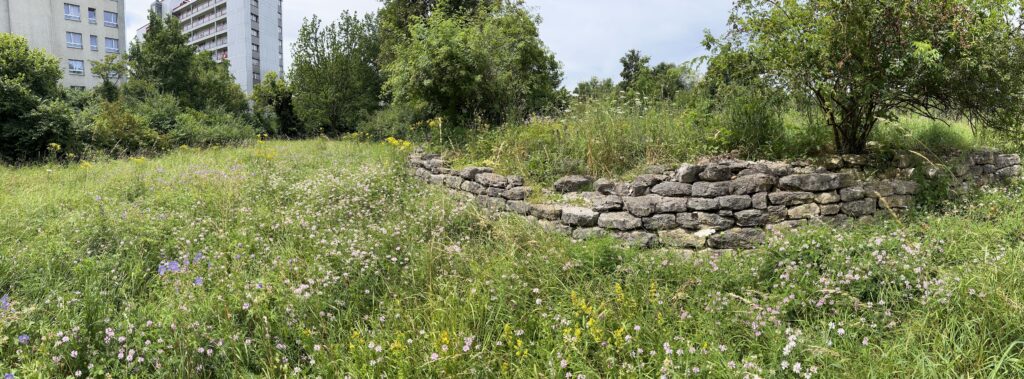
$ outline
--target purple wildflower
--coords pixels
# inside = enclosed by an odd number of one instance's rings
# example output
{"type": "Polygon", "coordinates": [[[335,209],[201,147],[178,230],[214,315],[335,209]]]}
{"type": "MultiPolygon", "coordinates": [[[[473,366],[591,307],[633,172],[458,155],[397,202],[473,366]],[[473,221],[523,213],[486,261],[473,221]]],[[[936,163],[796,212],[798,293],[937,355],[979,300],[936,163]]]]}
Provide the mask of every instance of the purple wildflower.
{"type": "Polygon", "coordinates": [[[9,295],[5,294],[4,296],[0,297],[0,311],[9,311],[11,307],[11,305],[9,301],[9,295]]]}
{"type": "Polygon", "coordinates": [[[15,377],[13,373],[6,373],[5,375],[4,373],[3,379],[15,379],[15,377]]]}
{"type": "Polygon", "coordinates": [[[196,277],[194,280],[193,284],[196,286],[202,286],[204,282],[204,279],[201,277],[196,277]]]}
{"type": "Polygon", "coordinates": [[[170,261],[167,266],[168,270],[175,273],[179,272],[181,268],[180,263],[177,261],[170,261]]]}
{"type": "Polygon", "coordinates": [[[30,338],[28,335],[24,334],[18,336],[18,342],[23,345],[27,345],[29,343],[30,339],[30,338]]]}
{"type": "Polygon", "coordinates": [[[204,256],[202,252],[197,252],[192,261],[192,264],[196,264],[197,263],[204,258],[204,256]]]}

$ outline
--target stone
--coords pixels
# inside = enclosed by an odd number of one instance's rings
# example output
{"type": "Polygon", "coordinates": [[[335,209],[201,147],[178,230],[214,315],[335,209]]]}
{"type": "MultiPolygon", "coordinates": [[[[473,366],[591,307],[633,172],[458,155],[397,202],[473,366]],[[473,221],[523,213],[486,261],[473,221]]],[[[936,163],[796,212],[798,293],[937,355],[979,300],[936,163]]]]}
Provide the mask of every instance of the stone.
{"type": "Polygon", "coordinates": [[[837,190],[850,185],[853,180],[852,176],[847,174],[818,173],[812,174],[798,174],[782,177],[779,181],[779,187],[784,190],[796,190],[816,192],[837,190]]]}
{"type": "Polygon", "coordinates": [[[510,200],[524,200],[528,197],[532,190],[530,187],[521,186],[515,187],[505,190],[502,194],[503,197],[510,200]]]}
{"type": "Polygon", "coordinates": [[[861,200],[848,202],[843,202],[842,209],[843,213],[851,217],[859,217],[873,214],[877,208],[877,201],[873,198],[866,198],[861,200]]]}
{"type": "Polygon", "coordinates": [[[660,196],[654,195],[645,195],[647,196],[631,197],[627,197],[623,198],[624,209],[631,214],[638,217],[646,217],[655,213],[657,205],[662,199],[660,196]]]}
{"type": "Polygon", "coordinates": [[[724,209],[738,211],[752,208],[752,200],[751,196],[743,195],[732,195],[730,196],[725,196],[717,198],[720,209],[724,209]]]}
{"type": "Polygon", "coordinates": [[[671,197],[661,198],[661,199],[656,205],[655,213],[678,213],[687,211],[688,207],[688,198],[671,197]]]}
{"type": "Polygon", "coordinates": [[[606,195],[616,194],[616,183],[608,179],[602,178],[594,182],[594,190],[599,193],[606,195]]]}
{"type": "Polygon", "coordinates": [[[760,209],[762,210],[768,208],[768,193],[763,192],[752,195],[752,207],[756,209],[760,209]]]}
{"type": "Polygon", "coordinates": [[[460,190],[467,192],[477,195],[483,194],[485,190],[484,186],[476,182],[467,180],[463,182],[460,186],[460,190]]]}
{"type": "Polygon", "coordinates": [[[523,186],[525,185],[525,180],[524,178],[520,176],[513,175],[507,177],[508,182],[507,187],[508,188],[513,188],[523,186]]]}
{"type": "Polygon", "coordinates": [[[688,209],[700,211],[713,211],[719,209],[719,203],[717,198],[713,199],[703,198],[689,198],[687,205],[688,209]]]}
{"type": "Polygon", "coordinates": [[[743,227],[761,227],[767,224],[769,220],[767,214],[761,210],[745,210],[736,213],[735,216],[737,225],[743,227]]]}
{"type": "Polygon", "coordinates": [[[641,196],[650,193],[651,188],[665,180],[665,175],[645,174],[636,177],[632,183],[630,194],[634,196],[641,196]]]}
{"type": "Polygon", "coordinates": [[[737,174],[737,178],[746,176],[750,176],[760,174],[771,174],[772,172],[768,165],[762,162],[750,164],[746,169],[744,169],[737,174]]]}
{"type": "Polygon", "coordinates": [[[494,187],[488,187],[485,191],[485,195],[491,197],[503,197],[503,195],[506,191],[505,189],[494,187]]]}
{"type": "Polygon", "coordinates": [[[767,225],[766,230],[770,231],[777,234],[788,232],[796,228],[807,224],[808,220],[787,220],[789,221],[784,221],[767,225]]]}
{"type": "Polygon", "coordinates": [[[708,229],[692,233],[688,231],[679,229],[673,230],[664,230],[658,232],[659,240],[665,245],[670,247],[692,249],[698,249],[706,247],[707,238],[714,234],[714,230],[708,229]]]}
{"type": "Polygon", "coordinates": [[[643,228],[650,231],[668,230],[677,228],[679,226],[676,222],[676,215],[672,214],[659,214],[650,217],[646,217],[642,219],[643,228]]]}
{"type": "Polygon", "coordinates": [[[645,168],[643,172],[646,174],[662,174],[669,173],[673,171],[671,167],[667,165],[652,165],[645,168]]]}
{"type": "Polygon", "coordinates": [[[676,171],[672,179],[681,183],[693,183],[697,181],[701,172],[705,169],[703,165],[683,164],[676,171]]]}
{"type": "Polygon", "coordinates": [[[434,171],[445,166],[445,161],[439,158],[435,158],[433,159],[425,160],[423,164],[424,168],[433,172],[434,171]]]}
{"type": "Polygon", "coordinates": [[[549,204],[532,204],[531,206],[530,215],[542,220],[559,221],[561,218],[562,210],[561,206],[549,204]]]}
{"type": "Polygon", "coordinates": [[[698,176],[698,178],[704,181],[713,182],[725,181],[732,178],[732,169],[729,164],[719,163],[708,165],[698,176]]]}
{"type": "Polygon", "coordinates": [[[581,227],[590,227],[597,226],[599,215],[600,214],[588,208],[576,207],[564,207],[562,210],[561,219],[562,223],[570,226],[581,227]]]}
{"type": "Polygon", "coordinates": [[[661,196],[672,197],[677,197],[690,196],[691,194],[692,185],[688,183],[673,182],[663,182],[658,184],[651,188],[650,192],[661,196]]]}
{"type": "Polygon", "coordinates": [[[912,205],[913,197],[908,195],[895,195],[888,197],[880,198],[879,203],[880,207],[885,208],[908,208],[912,205]]]}
{"type": "Polygon", "coordinates": [[[505,188],[508,182],[506,177],[498,174],[492,173],[480,173],[476,175],[475,181],[485,186],[494,187],[505,188]]]}
{"type": "Polygon", "coordinates": [[[891,181],[875,181],[873,182],[869,182],[864,184],[864,188],[866,196],[868,197],[877,199],[878,198],[891,196],[895,194],[895,189],[891,181]]]}
{"type": "Polygon", "coordinates": [[[994,165],[996,160],[996,154],[991,151],[978,151],[971,154],[971,158],[972,162],[976,165],[994,165]]]}
{"type": "Polygon", "coordinates": [[[657,235],[649,232],[633,231],[635,232],[618,232],[614,234],[617,238],[619,238],[626,246],[640,248],[652,248],[657,242],[657,235]]]}
{"type": "Polygon", "coordinates": [[[908,168],[913,166],[914,162],[914,158],[910,153],[904,152],[899,152],[894,155],[893,160],[893,165],[898,168],[908,168]]]}
{"type": "Polygon", "coordinates": [[[734,220],[717,214],[698,212],[697,215],[697,221],[701,229],[707,229],[724,230],[730,228],[736,224],[734,220]]]}
{"type": "Polygon", "coordinates": [[[459,189],[461,185],[464,180],[460,176],[450,175],[445,178],[444,181],[445,186],[452,189],[459,189]]]}
{"type": "Polygon", "coordinates": [[[569,175],[556,180],[553,186],[556,192],[563,193],[578,192],[583,190],[590,186],[592,182],[590,178],[579,175],[569,175]]]}
{"type": "Polygon", "coordinates": [[[813,193],[807,192],[797,192],[784,191],[780,192],[773,192],[768,194],[768,197],[771,204],[776,205],[784,205],[788,206],[805,204],[813,201],[815,196],[813,193]]]}
{"type": "Polygon", "coordinates": [[[621,211],[623,208],[623,202],[621,197],[617,195],[607,195],[605,196],[598,196],[591,199],[591,204],[594,211],[600,212],[621,211]]]}
{"type": "Polygon", "coordinates": [[[731,182],[698,182],[693,184],[691,190],[692,196],[697,197],[714,198],[731,194],[731,182]]]}
{"type": "Polygon", "coordinates": [[[815,202],[819,204],[833,204],[841,202],[841,197],[835,190],[830,192],[826,192],[820,193],[815,196],[815,202]]]}
{"type": "Polygon", "coordinates": [[[994,164],[997,169],[1001,169],[1012,166],[1021,165],[1021,159],[1019,155],[1013,154],[1002,154],[995,157],[994,164]]]}
{"type": "Polygon", "coordinates": [[[839,214],[842,210],[842,205],[837,203],[833,204],[821,205],[820,212],[822,216],[833,216],[839,214]]]}
{"type": "Polygon", "coordinates": [[[786,206],[777,205],[773,206],[769,206],[766,210],[767,215],[769,224],[781,222],[786,220],[788,216],[788,209],[786,206]]]}
{"type": "Polygon", "coordinates": [[[491,197],[483,195],[476,196],[476,201],[487,209],[495,212],[508,210],[506,200],[499,198],[491,197]]]}
{"type": "Polygon", "coordinates": [[[783,162],[765,162],[763,163],[770,171],[773,177],[783,177],[789,175],[793,173],[793,168],[791,164],[783,162]]]}
{"type": "Polygon", "coordinates": [[[514,200],[508,201],[507,206],[509,210],[517,214],[525,216],[530,215],[531,209],[531,205],[525,201],[514,200]]]}
{"type": "Polygon", "coordinates": [[[749,195],[760,192],[770,192],[775,185],[775,178],[765,174],[751,174],[753,175],[741,176],[731,182],[730,189],[731,194],[736,195],[749,195]]]}
{"type": "Polygon", "coordinates": [[[913,181],[905,180],[893,180],[892,182],[894,193],[897,195],[912,195],[917,193],[920,187],[918,183],[913,181]]]}
{"type": "Polygon", "coordinates": [[[429,179],[430,175],[431,175],[430,171],[427,170],[422,168],[417,168],[415,171],[415,176],[420,179],[425,180],[429,179]]]}
{"type": "Polygon", "coordinates": [[[1013,178],[1020,177],[1022,173],[1022,166],[1018,165],[1003,168],[995,172],[995,176],[1001,179],[1008,179],[1013,178]]]}
{"type": "Polygon", "coordinates": [[[757,228],[734,228],[710,236],[707,241],[709,246],[716,249],[751,249],[761,244],[765,241],[765,234],[764,230],[757,228]]]}
{"type": "Polygon", "coordinates": [[[428,179],[428,183],[432,184],[433,185],[443,185],[446,176],[445,175],[437,174],[431,174],[429,178],[428,179]]]}
{"type": "Polygon", "coordinates": [[[458,171],[459,176],[466,180],[475,180],[477,175],[481,173],[492,173],[493,169],[485,167],[466,167],[458,171]]]}
{"type": "Polygon", "coordinates": [[[866,192],[864,188],[860,187],[851,187],[840,190],[840,195],[841,201],[845,202],[849,202],[861,200],[866,197],[866,192]]]}
{"type": "Polygon", "coordinates": [[[579,228],[575,229],[572,233],[572,238],[578,240],[585,240],[599,238],[604,237],[609,235],[609,232],[601,228],[597,227],[593,227],[591,228],[579,228]]]}
{"type": "Polygon", "coordinates": [[[821,221],[828,224],[838,226],[842,225],[849,221],[849,217],[843,214],[838,214],[831,216],[825,216],[821,217],[821,221]]]}
{"type": "Polygon", "coordinates": [[[791,219],[808,219],[818,217],[820,214],[820,205],[813,203],[802,205],[793,207],[788,210],[788,217],[791,219]]]}
{"type": "Polygon", "coordinates": [[[598,220],[598,225],[603,228],[623,231],[628,230],[634,230],[642,227],[642,220],[626,212],[617,212],[613,213],[601,213],[598,220]]]}
{"type": "Polygon", "coordinates": [[[846,154],[841,157],[844,163],[849,166],[854,167],[862,167],[868,165],[868,156],[861,154],[846,154]]]}
{"type": "Polygon", "coordinates": [[[571,235],[573,231],[571,227],[547,220],[540,220],[537,222],[543,230],[553,233],[555,233],[572,236],[571,235]]]}
{"type": "Polygon", "coordinates": [[[698,217],[697,213],[680,213],[676,215],[676,222],[679,227],[684,229],[695,230],[699,229],[700,225],[698,221],[698,217]]]}

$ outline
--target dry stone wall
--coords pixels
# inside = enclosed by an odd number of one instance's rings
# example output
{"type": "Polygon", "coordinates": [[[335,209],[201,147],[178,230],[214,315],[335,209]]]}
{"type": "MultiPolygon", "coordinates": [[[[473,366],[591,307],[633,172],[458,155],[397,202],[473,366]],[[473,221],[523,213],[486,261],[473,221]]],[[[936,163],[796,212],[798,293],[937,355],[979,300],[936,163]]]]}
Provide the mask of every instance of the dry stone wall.
{"type": "Polygon", "coordinates": [[[953,191],[975,183],[986,184],[1019,177],[1022,172],[1020,155],[982,151],[943,159],[944,165],[927,164],[921,167],[919,158],[909,153],[899,153],[879,162],[863,156],[838,156],[819,162],[779,162],[712,159],[696,164],[685,164],[677,168],[656,167],[628,182],[600,179],[595,181],[583,176],[566,176],[552,186],[575,204],[531,204],[525,200],[536,190],[527,186],[522,177],[501,175],[486,167],[470,167],[454,170],[438,154],[413,153],[409,158],[409,164],[416,177],[459,193],[470,195],[488,209],[515,213],[540,223],[545,228],[581,239],[612,235],[641,246],[663,245],[694,249],[746,249],[762,243],[771,231],[790,229],[809,222],[841,223],[897,213],[911,207],[920,189],[917,181],[909,180],[919,169],[925,178],[945,177],[953,191]]]}

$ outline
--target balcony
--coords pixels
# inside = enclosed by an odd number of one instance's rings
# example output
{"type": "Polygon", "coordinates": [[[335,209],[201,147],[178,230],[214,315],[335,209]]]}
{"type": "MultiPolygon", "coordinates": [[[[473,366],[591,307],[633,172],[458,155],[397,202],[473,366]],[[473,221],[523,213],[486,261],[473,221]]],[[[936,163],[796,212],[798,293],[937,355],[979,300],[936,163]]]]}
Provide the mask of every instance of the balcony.
{"type": "Polygon", "coordinates": [[[225,4],[227,0],[213,0],[202,4],[194,6],[190,8],[186,7],[187,11],[181,12],[174,12],[177,17],[183,21],[192,18],[192,17],[203,13],[211,8],[221,4],[225,4]]]}

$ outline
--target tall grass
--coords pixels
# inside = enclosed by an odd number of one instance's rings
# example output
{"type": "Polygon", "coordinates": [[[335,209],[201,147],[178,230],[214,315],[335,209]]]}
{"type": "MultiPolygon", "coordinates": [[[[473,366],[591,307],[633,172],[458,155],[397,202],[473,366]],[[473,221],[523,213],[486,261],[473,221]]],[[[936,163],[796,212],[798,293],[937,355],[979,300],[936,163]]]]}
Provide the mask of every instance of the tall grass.
{"type": "Polygon", "coordinates": [[[943,214],[917,212],[898,222],[807,230],[753,251],[722,253],[627,249],[608,239],[576,243],[513,216],[492,217],[457,199],[405,176],[402,153],[385,146],[340,142],[270,142],[250,147],[175,152],[157,159],[102,162],[91,166],[43,166],[1,170],[0,229],[0,372],[20,377],[440,377],[900,377],[1021,377],[1020,341],[1024,341],[1024,199],[1021,186],[978,193],[974,198],[946,206],[943,214]]]}

